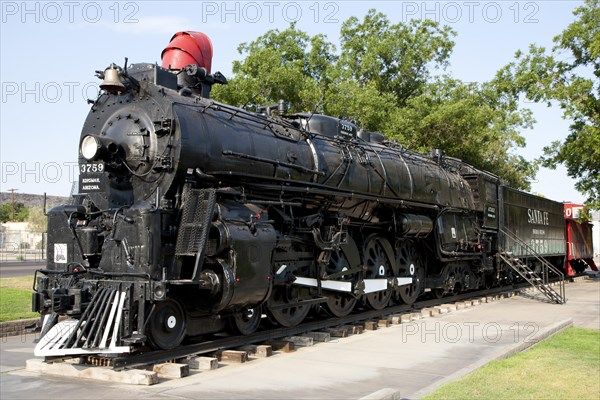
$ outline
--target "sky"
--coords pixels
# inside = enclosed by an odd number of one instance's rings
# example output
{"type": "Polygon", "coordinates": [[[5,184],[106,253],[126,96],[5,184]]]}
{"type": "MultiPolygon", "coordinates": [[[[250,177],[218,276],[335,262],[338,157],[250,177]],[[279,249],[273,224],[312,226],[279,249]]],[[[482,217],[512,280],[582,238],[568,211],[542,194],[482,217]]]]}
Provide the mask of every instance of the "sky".
{"type": "MultiPolygon", "coordinates": [[[[338,45],[340,25],[352,15],[362,19],[370,7],[385,14],[393,22],[407,22],[411,19],[433,19],[456,30],[455,46],[447,73],[466,82],[482,82],[492,79],[497,70],[511,61],[517,49],[526,50],[531,43],[552,48],[552,38],[575,20],[572,12],[582,1],[497,1],[477,0],[455,1],[113,1],[66,1],[44,2],[1,1],[0,52],[1,101],[0,106],[0,192],[15,188],[17,192],[68,196],[77,177],[77,163],[79,136],[90,106],[86,99],[96,99],[99,81],[94,75],[95,71],[104,69],[113,62],[122,66],[126,56],[130,62],[160,62],[160,53],[175,32],[185,30],[202,31],[212,39],[214,53],[211,69],[230,77],[232,61],[243,59],[237,51],[239,43],[253,40],[271,29],[285,29],[292,22],[312,36],[321,32],[338,45]]],[[[544,146],[567,137],[569,121],[562,120],[560,108],[532,103],[523,98],[523,106],[531,108],[537,121],[533,129],[522,131],[528,145],[516,152],[529,160],[539,157],[544,146]]],[[[574,182],[560,166],[554,171],[542,169],[532,183],[532,192],[559,201],[583,202],[584,197],[574,189],[574,182]]]]}

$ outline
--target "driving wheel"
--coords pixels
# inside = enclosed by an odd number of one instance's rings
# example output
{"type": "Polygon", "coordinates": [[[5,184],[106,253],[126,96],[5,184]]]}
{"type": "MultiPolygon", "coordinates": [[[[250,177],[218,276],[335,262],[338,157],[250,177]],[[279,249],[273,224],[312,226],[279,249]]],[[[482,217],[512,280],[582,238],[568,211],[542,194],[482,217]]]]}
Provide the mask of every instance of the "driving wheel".
{"type": "Polygon", "coordinates": [[[409,277],[413,280],[412,284],[400,286],[397,291],[398,295],[403,302],[410,305],[414,303],[424,290],[425,270],[421,255],[413,242],[408,240],[401,240],[397,242],[396,251],[396,258],[398,269],[398,277],[409,277]]]}
{"type": "MultiPolygon", "coordinates": [[[[366,269],[366,279],[387,279],[391,276],[393,276],[392,263],[386,247],[391,248],[388,241],[384,237],[376,235],[369,236],[365,243],[363,252],[364,262],[366,269]]],[[[367,305],[376,310],[382,309],[388,306],[392,293],[391,288],[366,294],[367,305]]]]}

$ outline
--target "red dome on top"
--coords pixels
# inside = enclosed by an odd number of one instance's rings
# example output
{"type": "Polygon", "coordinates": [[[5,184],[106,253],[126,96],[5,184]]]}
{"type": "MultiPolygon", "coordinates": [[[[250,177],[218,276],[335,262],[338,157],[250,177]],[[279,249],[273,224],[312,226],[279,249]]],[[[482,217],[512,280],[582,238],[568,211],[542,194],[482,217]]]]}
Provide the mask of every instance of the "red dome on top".
{"type": "Polygon", "coordinates": [[[208,36],[204,33],[192,31],[182,31],[175,34],[171,39],[167,47],[163,50],[161,55],[162,63],[162,67],[174,69],[182,69],[191,64],[195,64],[206,69],[209,75],[211,71],[212,57],[213,53],[212,44],[208,36]]]}

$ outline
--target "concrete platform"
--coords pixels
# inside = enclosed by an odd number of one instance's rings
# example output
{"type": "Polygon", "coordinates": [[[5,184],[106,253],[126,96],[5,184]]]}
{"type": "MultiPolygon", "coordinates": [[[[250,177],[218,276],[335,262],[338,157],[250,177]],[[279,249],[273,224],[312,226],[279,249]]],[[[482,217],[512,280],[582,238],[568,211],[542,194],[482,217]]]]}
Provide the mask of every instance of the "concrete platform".
{"type": "Polygon", "coordinates": [[[311,399],[316,398],[339,399],[378,399],[417,398],[435,389],[441,384],[465,374],[492,360],[519,350],[571,323],[581,327],[600,329],[600,281],[596,279],[566,284],[567,304],[558,305],[540,301],[541,296],[530,293],[413,321],[342,338],[332,337],[329,342],[317,343],[310,347],[299,347],[295,352],[287,353],[276,352],[269,358],[252,358],[244,364],[222,364],[220,368],[210,371],[191,371],[189,376],[178,379],[159,378],[160,384],[152,386],[134,386],[115,383],[98,382],[81,378],[69,378],[41,375],[25,371],[25,361],[33,357],[33,336],[5,338],[1,341],[0,380],[0,399],[45,399],[49,398],[76,399],[114,398],[125,399],[196,399],[201,398],[224,399],[311,399]]]}

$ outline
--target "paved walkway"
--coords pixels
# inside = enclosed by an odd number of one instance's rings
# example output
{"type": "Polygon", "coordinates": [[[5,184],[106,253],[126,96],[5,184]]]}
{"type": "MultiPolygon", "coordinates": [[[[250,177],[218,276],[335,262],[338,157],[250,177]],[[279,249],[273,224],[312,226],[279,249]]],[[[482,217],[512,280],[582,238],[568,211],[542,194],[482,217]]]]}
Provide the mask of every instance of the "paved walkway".
{"type": "Polygon", "coordinates": [[[1,342],[0,399],[95,399],[99,398],[140,399],[283,399],[356,399],[368,396],[372,398],[416,398],[434,390],[441,384],[462,375],[500,356],[513,352],[533,340],[572,321],[575,326],[600,329],[600,279],[590,279],[566,285],[568,303],[564,305],[549,304],[533,296],[518,296],[446,314],[398,325],[300,349],[294,353],[278,354],[266,359],[254,359],[242,365],[229,364],[212,371],[194,372],[184,379],[166,380],[155,386],[132,386],[37,375],[24,370],[25,359],[33,358],[31,337],[6,339],[1,342]]]}

